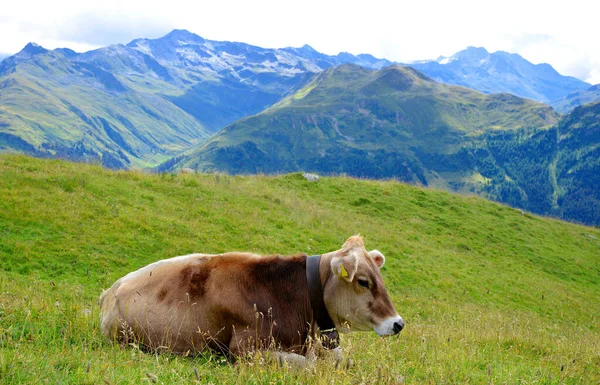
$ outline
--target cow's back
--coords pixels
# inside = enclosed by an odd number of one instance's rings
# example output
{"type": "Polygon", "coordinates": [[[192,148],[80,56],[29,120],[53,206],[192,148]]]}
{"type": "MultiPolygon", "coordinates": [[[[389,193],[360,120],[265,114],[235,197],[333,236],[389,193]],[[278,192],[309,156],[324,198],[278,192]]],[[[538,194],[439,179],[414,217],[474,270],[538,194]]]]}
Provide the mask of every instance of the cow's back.
{"type": "Polygon", "coordinates": [[[304,334],[299,334],[300,329],[306,329],[306,323],[303,317],[294,317],[292,322],[285,318],[297,308],[305,316],[307,312],[308,303],[305,287],[296,287],[304,283],[304,260],[296,258],[266,257],[245,253],[229,253],[220,255],[193,254],[156,262],[129,274],[119,280],[101,296],[101,332],[109,338],[127,342],[131,339],[152,348],[165,348],[174,352],[200,351],[208,347],[225,352],[230,350],[234,332],[238,337],[246,335],[250,337],[256,333],[243,333],[250,327],[258,328],[262,338],[273,330],[272,317],[278,318],[275,323],[276,332],[285,347],[292,348],[301,345],[304,334]],[[262,315],[258,325],[256,318],[257,311],[262,315]]]}

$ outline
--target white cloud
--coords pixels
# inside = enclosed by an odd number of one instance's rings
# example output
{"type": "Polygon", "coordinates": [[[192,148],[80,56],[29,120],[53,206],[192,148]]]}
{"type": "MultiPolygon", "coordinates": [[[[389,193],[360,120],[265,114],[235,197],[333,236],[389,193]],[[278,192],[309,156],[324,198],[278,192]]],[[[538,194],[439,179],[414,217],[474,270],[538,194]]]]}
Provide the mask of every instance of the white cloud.
{"type": "Polygon", "coordinates": [[[469,0],[441,1],[408,1],[371,0],[367,2],[308,0],[293,2],[266,0],[247,1],[191,2],[176,0],[156,2],[139,0],[91,2],[63,0],[49,2],[12,2],[0,7],[0,52],[17,52],[28,42],[35,41],[49,48],[64,46],[80,50],[112,43],[126,43],[136,37],[157,37],[174,28],[184,28],[210,39],[241,41],[265,47],[300,46],[306,43],[325,53],[336,54],[341,51],[370,54],[402,62],[448,56],[468,46],[482,46],[491,51],[502,50],[518,53],[534,63],[547,62],[562,73],[599,82],[600,51],[596,50],[596,13],[590,10],[588,1],[576,0],[561,2],[510,0],[495,3],[469,0]]]}

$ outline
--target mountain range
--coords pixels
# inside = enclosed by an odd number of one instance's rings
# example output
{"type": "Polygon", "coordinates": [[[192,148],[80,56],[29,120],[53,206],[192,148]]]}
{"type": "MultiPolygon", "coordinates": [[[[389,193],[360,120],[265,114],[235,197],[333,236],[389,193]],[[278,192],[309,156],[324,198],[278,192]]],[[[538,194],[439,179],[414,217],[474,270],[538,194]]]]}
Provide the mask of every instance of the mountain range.
{"type": "Polygon", "coordinates": [[[487,94],[503,92],[538,101],[548,104],[573,92],[589,88],[590,84],[573,77],[560,75],[550,64],[533,64],[519,55],[501,51],[490,53],[483,47],[469,47],[449,57],[440,57],[436,60],[410,63],[411,66],[424,73],[436,81],[449,84],[465,86],[487,94]]]}
{"type": "MultiPolygon", "coordinates": [[[[194,146],[213,133],[240,119],[257,114],[306,85],[320,71],[347,63],[378,70],[395,63],[366,54],[356,56],[345,52],[333,56],[320,53],[307,45],[299,48],[266,49],[242,43],[211,41],[184,30],[174,30],[160,39],[136,39],[125,45],[119,44],[81,53],[66,49],[47,50],[30,42],[21,52],[2,61],[0,69],[0,149],[27,152],[38,156],[63,157],[76,160],[97,161],[112,168],[152,167],[194,146]]],[[[412,66],[435,80],[445,83],[463,85],[486,93],[507,92],[545,102],[559,96],[580,95],[562,102],[564,112],[580,103],[595,100],[596,94],[582,91],[590,84],[559,74],[548,65],[534,65],[517,55],[498,52],[490,54],[485,49],[470,47],[448,58],[442,57],[435,61],[413,63],[412,66]]]]}
{"type": "Polygon", "coordinates": [[[536,212],[589,223],[600,223],[600,208],[593,203],[600,187],[592,184],[597,141],[593,131],[598,117],[596,104],[575,108],[580,104],[597,100],[597,87],[559,73],[546,64],[534,65],[517,55],[470,47],[450,57],[402,65],[368,55],[325,55],[309,47],[270,49],[234,42],[211,41],[184,30],[175,30],[158,39],[139,39],[82,53],[66,49],[48,50],[30,42],[22,51],[0,62],[0,150],[99,163],[112,168],[148,168],[170,172],[187,166],[201,171],[254,172],[272,173],[305,170],[373,178],[391,178],[466,193],[475,193],[536,212]],[[557,110],[570,113],[563,117],[546,104],[554,99],[557,110]],[[591,203],[584,206],[572,202],[589,195],[591,203]]]}

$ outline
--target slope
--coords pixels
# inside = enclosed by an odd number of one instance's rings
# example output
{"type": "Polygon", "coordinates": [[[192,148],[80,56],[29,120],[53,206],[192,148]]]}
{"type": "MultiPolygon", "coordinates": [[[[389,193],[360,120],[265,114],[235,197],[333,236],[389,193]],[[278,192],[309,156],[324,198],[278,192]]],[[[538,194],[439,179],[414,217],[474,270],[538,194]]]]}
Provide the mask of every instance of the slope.
{"type": "Polygon", "coordinates": [[[588,384],[600,381],[600,309],[599,230],[537,217],[475,197],[464,197],[413,187],[396,182],[363,181],[345,178],[323,178],[314,184],[295,174],[276,177],[235,177],[220,175],[148,175],[138,172],[114,172],[90,165],[0,155],[0,376],[3,384],[45,382],[78,383],[136,383],[148,381],[160,383],[307,383],[311,384],[400,383],[513,383],[588,384]],[[369,332],[342,336],[346,355],[354,360],[354,366],[322,361],[314,371],[294,372],[249,356],[233,367],[211,354],[197,358],[144,353],[134,347],[123,349],[104,340],[99,332],[97,299],[101,291],[123,275],[151,261],[192,252],[220,252],[230,250],[249,250],[266,254],[319,253],[337,249],[348,235],[362,233],[367,247],[380,249],[388,258],[382,274],[394,302],[408,325],[398,338],[381,339],[369,332]]]}

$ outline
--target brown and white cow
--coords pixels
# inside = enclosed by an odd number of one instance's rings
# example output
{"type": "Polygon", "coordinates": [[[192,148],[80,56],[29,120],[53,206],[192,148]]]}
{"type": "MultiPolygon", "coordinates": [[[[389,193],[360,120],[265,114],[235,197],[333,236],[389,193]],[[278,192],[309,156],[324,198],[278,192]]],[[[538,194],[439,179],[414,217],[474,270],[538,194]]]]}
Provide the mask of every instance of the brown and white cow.
{"type": "Polygon", "coordinates": [[[380,336],[398,334],[405,324],[396,311],[385,288],[380,270],[386,260],[378,250],[367,252],[360,236],[353,236],[347,240],[341,249],[318,256],[266,257],[248,253],[235,252],[218,255],[193,254],[155,262],[121,278],[100,296],[102,334],[113,340],[134,339],[151,350],[164,348],[176,353],[186,354],[208,349],[220,351],[231,357],[243,354],[259,346],[274,346],[280,351],[305,355],[309,344],[329,320],[331,325],[341,331],[358,330],[373,330],[380,336]]]}

